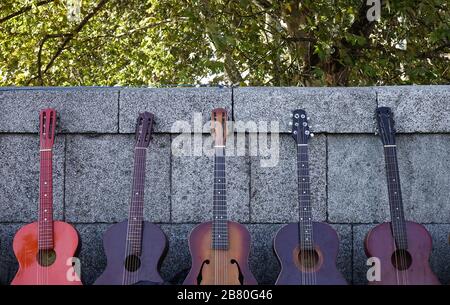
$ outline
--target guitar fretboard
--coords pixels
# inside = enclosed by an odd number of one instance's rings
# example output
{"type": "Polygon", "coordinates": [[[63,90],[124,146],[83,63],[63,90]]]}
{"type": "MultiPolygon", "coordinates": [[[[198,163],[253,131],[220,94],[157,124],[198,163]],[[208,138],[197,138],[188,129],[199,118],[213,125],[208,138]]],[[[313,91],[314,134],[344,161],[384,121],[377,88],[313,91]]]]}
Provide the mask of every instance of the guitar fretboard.
{"type": "Polygon", "coordinates": [[[298,180],[298,191],[299,213],[299,238],[300,248],[303,249],[309,250],[313,249],[313,232],[312,223],[313,225],[311,204],[310,187],[309,160],[308,155],[308,144],[299,144],[297,147],[297,158],[298,180]]]}
{"type": "Polygon", "coordinates": [[[41,149],[40,154],[40,179],[39,183],[40,185],[39,204],[38,227],[38,246],[40,250],[46,250],[53,249],[54,245],[53,230],[53,202],[52,179],[52,149],[41,149]]]}
{"type": "Polygon", "coordinates": [[[128,254],[139,255],[141,254],[142,237],[143,219],[143,210],[144,194],[145,178],[146,156],[147,148],[135,147],[134,166],[134,172],[133,179],[131,200],[129,212],[127,240],[128,248],[128,254]]]}
{"type": "Polygon", "coordinates": [[[225,147],[217,146],[215,149],[214,176],[213,210],[213,219],[212,242],[212,249],[228,249],[228,230],[227,213],[226,190],[225,160],[225,147]]]}
{"type": "Polygon", "coordinates": [[[404,215],[400,182],[396,150],[396,146],[385,146],[384,149],[386,173],[390,207],[391,223],[391,227],[394,239],[398,249],[408,249],[406,227],[406,223],[404,215]]]}

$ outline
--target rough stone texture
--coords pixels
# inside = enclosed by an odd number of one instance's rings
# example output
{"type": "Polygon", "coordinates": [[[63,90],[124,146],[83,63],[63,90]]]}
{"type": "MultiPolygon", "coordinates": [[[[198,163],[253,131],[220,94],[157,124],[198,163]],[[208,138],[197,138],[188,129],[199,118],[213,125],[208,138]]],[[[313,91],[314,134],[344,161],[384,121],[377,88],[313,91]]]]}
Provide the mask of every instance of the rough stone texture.
{"type": "MultiPolygon", "coordinates": [[[[280,135],[280,143],[279,162],[277,166],[273,167],[261,167],[260,160],[261,157],[252,157],[251,168],[251,218],[252,222],[279,222],[281,223],[298,221],[297,164],[297,147],[295,142],[290,135],[280,135]]],[[[313,214],[314,220],[321,221],[326,219],[326,136],[321,135],[314,138],[310,141],[309,159],[310,163],[311,187],[313,214]]]]}
{"type": "Polygon", "coordinates": [[[406,215],[409,219],[421,223],[450,223],[450,135],[413,135],[411,136],[399,136],[397,143],[398,147],[399,169],[402,180],[402,194],[405,207],[406,215]]]}
{"type": "Polygon", "coordinates": [[[14,277],[18,269],[18,264],[12,249],[13,239],[15,234],[20,228],[24,224],[0,224],[0,281],[0,285],[6,285],[10,283],[14,277]]]}
{"type": "MultiPolygon", "coordinates": [[[[0,222],[29,222],[36,221],[38,217],[39,195],[39,171],[40,167],[39,162],[40,155],[39,150],[39,137],[31,135],[0,135],[0,175],[1,179],[0,204],[2,211],[0,214],[0,222]]],[[[64,156],[65,136],[56,136],[55,141],[53,160],[53,211],[54,219],[62,219],[63,213],[64,173],[64,156]]]]}
{"type": "Polygon", "coordinates": [[[432,268],[440,280],[442,284],[450,285],[450,224],[427,224],[426,227],[432,236],[433,242],[433,250],[432,254],[430,258],[430,263],[432,268]]]}
{"type": "Polygon", "coordinates": [[[167,224],[165,225],[161,225],[161,228],[167,236],[169,243],[168,251],[161,267],[161,274],[166,283],[173,284],[182,284],[190,269],[191,265],[191,257],[189,251],[188,238],[191,231],[195,225],[193,224],[173,224],[171,225],[167,224]]]}
{"type": "Polygon", "coordinates": [[[409,86],[387,87],[377,87],[378,105],[392,107],[396,123],[396,128],[398,132],[425,132],[429,133],[450,132],[450,85],[444,86],[409,86]]]}
{"type": "MultiPolygon", "coordinates": [[[[138,113],[144,111],[149,111],[155,114],[155,132],[171,132],[172,126],[176,121],[185,121],[192,126],[194,113],[202,113],[203,120],[200,124],[200,129],[210,118],[211,110],[218,107],[228,109],[231,118],[231,101],[232,91],[228,88],[219,88],[183,88],[123,89],[120,93],[120,133],[130,133],[134,132],[134,127],[138,113]]],[[[209,129],[203,132],[209,133],[209,129]]]]}
{"type": "Polygon", "coordinates": [[[377,225],[375,224],[368,225],[354,225],[352,231],[353,229],[353,284],[367,284],[366,273],[368,269],[368,266],[366,266],[366,262],[367,258],[364,251],[364,240],[367,233],[371,229],[377,225]]]}
{"type": "Polygon", "coordinates": [[[291,120],[290,115],[294,109],[302,108],[306,110],[311,119],[312,125],[311,129],[315,132],[344,133],[370,133],[374,130],[373,119],[376,106],[376,94],[373,88],[307,88],[289,87],[285,88],[279,87],[234,88],[234,110],[235,120],[252,120],[256,122],[263,121],[279,121],[281,132],[289,132],[291,129],[288,124],[291,120]]]}
{"type": "Polygon", "coordinates": [[[72,133],[83,133],[90,132],[113,133],[118,131],[118,89],[107,88],[57,88],[45,89],[44,88],[31,90],[20,90],[0,91],[0,128],[0,132],[38,132],[39,120],[39,111],[44,108],[50,107],[54,107],[59,115],[59,121],[57,127],[57,131],[72,133]]]}
{"type": "Polygon", "coordinates": [[[81,278],[84,285],[91,285],[102,273],[106,267],[106,256],[103,247],[103,234],[112,224],[77,224],[75,227],[79,234],[80,240],[78,257],[80,258],[81,264],[81,278]]]}
{"type": "MultiPolygon", "coordinates": [[[[430,259],[431,268],[436,273],[442,284],[449,284],[450,282],[449,262],[450,258],[450,249],[448,237],[450,230],[450,225],[446,224],[431,224],[426,226],[432,236],[433,242],[433,250],[430,259]]],[[[353,249],[354,266],[353,275],[355,284],[367,284],[366,274],[367,270],[366,261],[367,258],[364,252],[364,239],[368,231],[376,225],[355,225],[353,228],[353,249]]]]}
{"type": "MultiPolygon", "coordinates": [[[[134,150],[134,138],[130,135],[123,135],[83,136],[67,136],[67,160],[66,169],[67,181],[66,186],[66,220],[73,222],[116,222],[127,218],[130,199],[132,179],[134,150]]],[[[144,215],[145,219],[155,222],[168,222],[170,218],[170,141],[169,136],[163,136],[155,135],[153,140],[150,144],[147,155],[144,215]]]]}
{"type": "MultiPolygon", "coordinates": [[[[328,209],[330,221],[335,222],[361,223],[380,222],[389,220],[389,207],[385,174],[383,149],[380,141],[376,136],[336,135],[329,135],[328,140],[328,209]]],[[[398,157],[405,214],[408,219],[422,223],[443,222],[450,222],[450,205],[448,199],[450,195],[450,179],[448,173],[450,169],[450,156],[448,152],[450,148],[450,137],[446,135],[399,135],[397,143],[398,147],[398,157]]]]}
{"type": "Polygon", "coordinates": [[[351,225],[336,224],[332,224],[332,226],[336,231],[340,240],[339,251],[337,259],[337,264],[338,270],[340,270],[346,280],[348,284],[352,284],[353,280],[352,268],[353,258],[352,256],[353,242],[352,230],[351,225]]]}
{"type": "Polygon", "coordinates": [[[328,135],[328,204],[329,220],[332,222],[344,222],[351,223],[381,221],[386,220],[389,210],[387,200],[387,189],[386,185],[382,146],[380,141],[376,136],[356,135],[328,135]]]}
{"type": "MultiPolygon", "coordinates": [[[[207,156],[188,156],[172,155],[172,222],[198,222],[212,220],[214,163],[214,158],[207,156]]],[[[249,222],[249,157],[241,156],[232,156],[231,154],[226,158],[227,192],[228,218],[234,221],[245,222],[249,222]]],[[[210,136],[202,136],[203,141],[207,141],[210,136]]],[[[180,135],[186,139],[187,135],[180,135]]]]}
{"type": "MultiPolygon", "coordinates": [[[[188,236],[195,223],[212,219],[213,158],[207,156],[185,157],[177,155],[180,140],[190,138],[170,129],[175,121],[183,120],[192,126],[194,112],[201,113],[200,128],[209,120],[211,109],[224,106],[238,120],[277,121],[281,124],[279,165],[273,167],[261,168],[260,160],[268,160],[267,155],[249,156],[249,140],[253,134],[244,134],[246,155],[237,157],[230,134],[227,146],[227,170],[229,218],[246,224],[252,236],[250,266],[260,284],[275,283],[280,268],[272,248],[273,237],[283,224],[297,220],[295,146],[287,133],[292,109],[304,107],[311,117],[312,131],[320,133],[310,141],[314,218],[331,222],[341,240],[337,264],[347,280],[358,284],[365,283],[366,270],[363,237],[376,223],[390,219],[382,145],[379,137],[367,134],[373,132],[373,113],[377,104],[394,107],[398,131],[398,154],[406,218],[425,224],[433,237],[434,247],[430,261],[433,268],[443,283],[450,284],[450,256],[448,236],[450,229],[450,143],[450,121],[449,86],[404,86],[367,88],[235,88],[232,103],[232,90],[225,88],[141,89],[111,88],[0,88],[0,210],[0,285],[11,281],[18,267],[12,251],[12,238],[22,224],[35,221],[37,216],[39,164],[38,112],[42,107],[55,106],[61,115],[58,130],[67,134],[57,136],[54,157],[54,190],[55,218],[75,223],[81,237],[82,278],[85,284],[90,284],[102,273],[106,263],[102,245],[102,233],[113,223],[127,218],[133,167],[134,125],[137,113],[145,110],[154,112],[156,116],[155,135],[147,156],[147,176],[144,214],[147,220],[159,223],[169,239],[169,250],[162,266],[162,276],[168,284],[181,284],[189,270],[191,262],[188,246],[188,236]]],[[[210,139],[208,127],[195,135],[194,141],[210,139]]]]}
{"type": "Polygon", "coordinates": [[[252,242],[251,247],[251,251],[249,260],[250,268],[258,283],[259,284],[274,284],[281,269],[273,249],[273,239],[281,226],[278,224],[251,224],[246,226],[250,233],[252,242]]]}

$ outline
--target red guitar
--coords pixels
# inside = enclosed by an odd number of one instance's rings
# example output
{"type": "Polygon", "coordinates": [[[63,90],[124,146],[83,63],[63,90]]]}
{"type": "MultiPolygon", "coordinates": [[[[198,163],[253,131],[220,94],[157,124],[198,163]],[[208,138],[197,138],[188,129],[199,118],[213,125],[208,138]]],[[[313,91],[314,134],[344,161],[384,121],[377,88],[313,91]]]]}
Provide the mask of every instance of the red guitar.
{"type": "Polygon", "coordinates": [[[364,244],[366,256],[379,258],[380,264],[380,281],[372,281],[368,284],[397,285],[436,285],[440,284],[438,279],[431,269],[429,263],[429,258],[432,248],[432,239],[425,227],[420,224],[406,220],[404,215],[396,148],[393,113],[389,107],[379,107],[376,111],[379,132],[384,146],[385,164],[387,179],[387,184],[390,208],[391,222],[386,222],[378,225],[367,233],[364,244]]]}
{"type": "Polygon", "coordinates": [[[52,150],[54,142],[56,119],[56,111],[52,109],[45,109],[40,112],[40,179],[39,210],[38,221],[24,226],[16,233],[13,243],[13,249],[19,263],[19,269],[11,284],[16,285],[82,285],[77,272],[80,266],[74,258],[78,245],[78,233],[71,225],[60,221],[53,221],[52,178],[52,150]]]}

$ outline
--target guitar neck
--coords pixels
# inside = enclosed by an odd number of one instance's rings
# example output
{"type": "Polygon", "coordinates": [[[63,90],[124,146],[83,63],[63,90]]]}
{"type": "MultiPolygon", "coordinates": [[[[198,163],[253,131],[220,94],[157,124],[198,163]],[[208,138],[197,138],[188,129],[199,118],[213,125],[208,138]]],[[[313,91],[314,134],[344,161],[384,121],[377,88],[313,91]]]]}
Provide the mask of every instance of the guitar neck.
{"type": "Polygon", "coordinates": [[[127,239],[128,247],[132,254],[140,255],[141,251],[142,232],[143,222],[143,212],[144,194],[145,178],[146,156],[147,148],[137,147],[135,148],[134,163],[134,170],[133,179],[131,200],[129,212],[128,227],[127,239]]]}
{"type": "Polygon", "coordinates": [[[312,225],[313,223],[312,218],[312,214],[310,190],[309,158],[308,153],[308,144],[297,144],[297,158],[298,180],[298,192],[299,214],[299,241],[301,249],[313,249],[313,234],[312,225]]]}
{"type": "Polygon", "coordinates": [[[398,249],[407,249],[408,245],[407,241],[406,226],[406,221],[405,221],[400,181],[397,158],[396,147],[395,145],[385,145],[384,148],[385,162],[387,181],[389,199],[392,231],[395,242],[398,249]]]}
{"type": "Polygon", "coordinates": [[[213,210],[212,249],[228,249],[228,231],[227,214],[226,191],[225,159],[225,146],[215,146],[214,178],[213,210]]]}
{"type": "Polygon", "coordinates": [[[40,250],[44,250],[53,249],[54,245],[53,230],[53,201],[52,178],[52,149],[40,149],[40,188],[39,199],[38,234],[38,246],[40,250]]]}

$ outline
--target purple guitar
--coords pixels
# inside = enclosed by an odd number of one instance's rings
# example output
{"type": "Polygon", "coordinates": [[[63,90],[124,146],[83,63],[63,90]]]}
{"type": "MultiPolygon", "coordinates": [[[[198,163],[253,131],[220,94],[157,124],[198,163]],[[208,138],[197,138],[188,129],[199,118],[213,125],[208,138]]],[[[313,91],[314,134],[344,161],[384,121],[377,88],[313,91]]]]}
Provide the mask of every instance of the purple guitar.
{"type": "Polygon", "coordinates": [[[312,211],[310,199],[310,184],[308,154],[308,139],[313,136],[310,132],[305,110],[298,109],[293,112],[293,126],[292,135],[296,142],[297,148],[298,188],[299,214],[299,222],[289,224],[281,228],[277,233],[274,240],[274,249],[281,264],[281,271],[276,282],[277,285],[345,285],[346,281],[336,267],[336,257],[338,252],[339,242],[338,236],[333,228],[326,223],[312,222],[312,211]]]}
{"type": "Polygon", "coordinates": [[[107,258],[107,265],[105,270],[94,284],[101,285],[161,284],[163,281],[159,273],[159,266],[163,256],[167,247],[167,242],[164,233],[155,225],[143,220],[143,211],[146,153],[151,139],[153,120],[153,113],[145,112],[140,114],[137,120],[136,127],[134,166],[134,171],[131,201],[129,212],[129,219],[112,226],[105,232],[103,239],[104,247],[107,258]]]}

